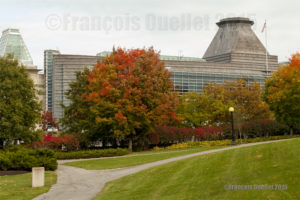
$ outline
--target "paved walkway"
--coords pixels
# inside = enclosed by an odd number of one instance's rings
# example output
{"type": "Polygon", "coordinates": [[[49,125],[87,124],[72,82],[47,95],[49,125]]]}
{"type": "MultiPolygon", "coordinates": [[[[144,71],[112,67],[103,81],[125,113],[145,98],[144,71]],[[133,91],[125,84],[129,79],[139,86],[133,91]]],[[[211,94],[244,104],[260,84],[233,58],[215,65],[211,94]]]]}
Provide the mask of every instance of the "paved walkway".
{"type": "Polygon", "coordinates": [[[59,165],[57,171],[58,179],[56,184],[52,186],[48,193],[43,194],[33,199],[36,200],[89,200],[96,196],[103,188],[106,183],[119,178],[156,166],[164,164],[171,162],[193,157],[207,154],[245,147],[263,144],[284,141],[282,140],[276,140],[272,141],[245,144],[218,149],[210,150],[167,159],[141,165],[123,168],[116,169],[98,170],[87,170],[63,165],[59,165]]]}

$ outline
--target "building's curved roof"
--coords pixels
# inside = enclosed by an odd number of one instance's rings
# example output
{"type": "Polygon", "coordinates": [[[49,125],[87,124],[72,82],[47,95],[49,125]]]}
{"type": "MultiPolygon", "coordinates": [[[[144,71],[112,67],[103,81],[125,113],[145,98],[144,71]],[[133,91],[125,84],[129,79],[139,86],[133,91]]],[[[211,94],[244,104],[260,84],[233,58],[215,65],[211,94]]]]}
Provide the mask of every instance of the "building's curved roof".
{"type": "Polygon", "coordinates": [[[219,56],[221,55],[233,53],[259,54],[265,54],[267,50],[250,27],[255,23],[247,18],[236,17],[238,18],[227,18],[220,20],[217,24],[219,27],[219,29],[205,53],[203,57],[205,59],[211,57],[219,56]]]}

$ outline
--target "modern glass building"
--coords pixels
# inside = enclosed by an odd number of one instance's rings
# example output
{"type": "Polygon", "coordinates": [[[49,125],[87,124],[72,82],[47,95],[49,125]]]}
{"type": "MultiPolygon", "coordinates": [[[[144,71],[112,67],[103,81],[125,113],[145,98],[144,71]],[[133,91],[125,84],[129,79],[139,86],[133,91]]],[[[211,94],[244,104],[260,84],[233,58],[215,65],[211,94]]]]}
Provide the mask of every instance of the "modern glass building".
{"type": "Polygon", "coordinates": [[[51,109],[52,111],[52,91],[53,83],[52,85],[53,67],[53,55],[61,54],[60,53],[60,52],[56,50],[45,50],[44,53],[44,70],[45,78],[46,96],[45,109],[50,111],[51,109]]]}
{"type": "Polygon", "coordinates": [[[37,95],[44,109],[45,99],[45,94],[44,75],[40,73],[41,69],[39,69],[35,66],[33,65],[33,61],[27,48],[20,32],[19,29],[16,29],[10,28],[5,30],[4,30],[0,39],[0,57],[6,56],[8,55],[12,55],[14,59],[18,61],[19,65],[23,65],[28,73],[30,78],[32,79],[36,89],[38,90],[37,95]]]}
{"type": "Polygon", "coordinates": [[[0,56],[5,56],[9,54],[13,55],[15,59],[19,61],[19,63],[25,66],[33,66],[33,62],[29,52],[21,35],[19,29],[7,29],[2,32],[2,35],[0,41],[0,56]]]}

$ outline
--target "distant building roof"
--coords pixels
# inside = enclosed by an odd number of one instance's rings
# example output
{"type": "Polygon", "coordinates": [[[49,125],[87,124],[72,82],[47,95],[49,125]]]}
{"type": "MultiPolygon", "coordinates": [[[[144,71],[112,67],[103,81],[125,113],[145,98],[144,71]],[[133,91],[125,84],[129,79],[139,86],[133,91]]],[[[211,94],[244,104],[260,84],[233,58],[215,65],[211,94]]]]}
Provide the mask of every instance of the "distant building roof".
{"type": "Polygon", "coordinates": [[[227,18],[220,20],[217,24],[219,27],[218,31],[210,44],[203,57],[204,59],[209,60],[208,58],[213,58],[218,56],[219,57],[223,55],[235,53],[260,54],[265,55],[266,51],[265,47],[263,45],[257,37],[251,28],[254,22],[247,18],[236,17],[234,18],[227,18]]]}
{"type": "Polygon", "coordinates": [[[18,60],[19,63],[22,64],[26,66],[31,66],[33,65],[33,61],[28,50],[22,37],[19,30],[17,29],[13,29],[9,28],[9,29],[4,30],[0,39],[0,56],[6,56],[11,53],[14,57],[14,59],[18,60]]]}
{"type": "Polygon", "coordinates": [[[103,51],[101,52],[96,54],[96,56],[99,56],[104,57],[108,56],[113,52],[109,51],[103,51]]]}
{"type": "Polygon", "coordinates": [[[163,60],[168,60],[173,61],[171,60],[178,61],[194,61],[201,62],[205,62],[205,60],[201,58],[195,57],[191,57],[177,56],[161,55],[160,54],[160,59],[163,60]]]}
{"type": "MultiPolygon", "coordinates": [[[[163,60],[168,61],[166,60],[171,61],[192,61],[201,62],[205,62],[205,60],[201,58],[195,57],[189,57],[177,56],[161,55],[160,54],[160,59],[163,60]]],[[[113,52],[107,51],[103,51],[101,52],[96,54],[96,56],[100,56],[103,57],[108,56],[113,52]]]]}
{"type": "Polygon", "coordinates": [[[290,64],[290,61],[284,61],[277,63],[280,65],[278,66],[286,65],[290,64]]]}

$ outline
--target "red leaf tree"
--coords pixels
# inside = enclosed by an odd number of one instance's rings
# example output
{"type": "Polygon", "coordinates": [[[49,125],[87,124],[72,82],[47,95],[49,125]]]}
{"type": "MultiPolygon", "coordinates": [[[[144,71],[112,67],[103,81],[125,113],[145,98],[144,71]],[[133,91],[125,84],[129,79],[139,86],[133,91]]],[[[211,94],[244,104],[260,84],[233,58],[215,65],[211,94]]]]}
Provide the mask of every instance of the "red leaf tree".
{"type": "Polygon", "coordinates": [[[47,130],[49,126],[55,128],[59,129],[58,128],[57,122],[56,124],[54,117],[53,119],[52,112],[47,110],[43,112],[42,115],[42,129],[43,131],[47,131],[47,130]]]}
{"type": "Polygon", "coordinates": [[[66,147],[64,148],[69,151],[72,150],[77,150],[79,147],[79,139],[73,135],[67,134],[66,134],[62,136],[44,135],[43,136],[43,140],[41,141],[37,141],[32,143],[32,146],[36,148],[49,148],[54,149],[59,151],[62,150],[62,147],[66,147]]]}
{"type": "MultiPolygon", "coordinates": [[[[159,58],[159,53],[155,52],[153,48],[145,49],[124,50],[119,48],[110,55],[97,64],[89,74],[85,76],[87,80],[85,87],[87,87],[83,94],[74,94],[77,95],[85,95],[85,100],[88,104],[86,109],[79,116],[87,116],[88,120],[82,118],[78,124],[82,124],[80,132],[85,133],[91,133],[94,139],[101,139],[101,137],[108,136],[128,140],[129,148],[132,148],[132,140],[138,138],[143,137],[151,131],[157,124],[166,124],[175,123],[180,119],[176,114],[176,106],[178,103],[177,94],[173,92],[173,85],[170,79],[170,73],[165,69],[164,64],[159,58]]],[[[65,112],[65,118],[70,116],[65,112]]],[[[71,90],[69,94],[74,95],[71,90]]],[[[84,110],[79,108],[73,110],[84,110]]]]}

